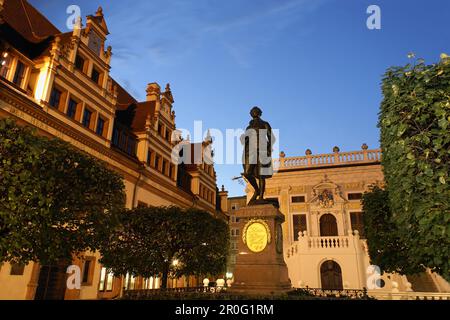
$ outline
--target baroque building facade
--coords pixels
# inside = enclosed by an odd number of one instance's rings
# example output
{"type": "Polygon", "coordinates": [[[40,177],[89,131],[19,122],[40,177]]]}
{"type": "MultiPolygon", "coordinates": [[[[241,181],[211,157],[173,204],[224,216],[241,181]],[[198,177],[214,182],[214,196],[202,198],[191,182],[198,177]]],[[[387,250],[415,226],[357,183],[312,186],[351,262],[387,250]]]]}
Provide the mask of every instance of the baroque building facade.
{"type": "MultiPolygon", "coordinates": [[[[388,273],[375,274],[375,270],[371,267],[367,244],[364,233],[362,195],[374,185],[383,186],[384,180],[381,164],[381,149],[369,150],[367,145],[363,143],[361,151],[342,152],[335,146],[332,153],[315,155],[308,149],[305,156],[288,157],[281,151],[279,159],[274,160],[275,173],[272,178],[267,179],[265,199],[277,199],[280,211],[285,215],[285,221],[282,226],[283,232],[283,250],[292,286],[299,288],[344,289],[369,289],[369,294],[382,298],[392,297],[392,292],[410,292],[415,291],[439,293],[450,292],[450,286],[441,276],[428,271],[420,275],[410,276],[388,273]]],[[[229,202],[241,206],[246,205],[238,198],[230,198],[229,202]]],[[[251,198],[253,190],[248,185],[246,189],[247,201],[251,198]]],[[[232,209],[227,211],[232,215],[232,209]]],[[[448,298],[445,293],[443,297],[448,298]]]]}
{"type": "MultiPolygon", "coordinates": [[[[86,17],[85,24],[79,18],[72,32],[63,33],[25,0],[0,0],[0,118],[11,118],[21,125],[35,127],[40,135],[59,138],[68,142],[77,148],[103,161],[110,168],[123,176],[126,194],[126,207],[131,208],[138,206],[165,206],[196,207],[220,216],[217,200],[216,175],[212,161],[204,161],[210,150],[212,141],[208,140],[194,144],[187,141],[181,141],[183,151],[193,160],[178,164],[172,160],[172,151],[180,142],[175,123],[174,98],[169,84],[163,90],[158,83],[147,84],[145,101],[138,101],[109,75],[113,49],[106,45],[109,30],[101,7],[95,14],[86,17]]],[[[36,263],[20,266],[7,263],[0,265],[0,299],[37,299],[54,298],[77,299],[106,299],[118,297],[124,287],[128,289],[159,288],[158,277],[147,279],[129,277],[121,278],[113,277],[99,262],[100,252],[86,252],[82,259],[76,259],[71,263],[80,266],[82,278],[81,289],[65,290],[65,266],[42,266],[36,263]]],[[[169,285],[194,285],[198,279],[182,279],[169,285]]]]}

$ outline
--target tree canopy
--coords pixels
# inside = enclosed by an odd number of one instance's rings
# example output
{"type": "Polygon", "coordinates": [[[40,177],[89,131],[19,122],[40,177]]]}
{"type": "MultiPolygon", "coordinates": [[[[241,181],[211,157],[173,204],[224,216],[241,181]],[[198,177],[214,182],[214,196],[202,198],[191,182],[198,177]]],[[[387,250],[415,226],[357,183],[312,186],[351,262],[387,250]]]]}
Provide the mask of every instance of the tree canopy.
{"type": "Polygon", "coordinates": [[[362,200],[364,211],[364,223],[365,233],[367,240],[371,264],[378,265],[385,272],[397,272],[403,274],[412,274],[423,271],[423,267],[417,265],[413,263],[414,258],[410,260],[409,251],[405,244],[400,239],[398,233],[398,227],[392,221],[392,214],[389,205],[389,199],[386,191],[377,186],[373,186],[369,192],[364,193],[362,200]]]}
{"type": "Polygon", "coordinates": [[[382,164],[386,182],[386,189],[392,214],[391,221],[395,225],[398,238],[405,246],[411,265],[428,267],[444,276],[448,281],[450,277],[450,191],[449,180],[450,168],[450,58],[443,54],[439,63],[428,65],[420,59],[403,67],[393,67],[387,70],[382,83],[383,98],[379,119],[379,125],[381,132],[382,164]]]}
{"type": "Polygon", "coordinates": [[[128,273],[134,276],[149,277],[162,274],[162,287],[166,288],[168,276],[176,277],[194,275],[218,274],[224,271],[228,252],[229,234],[227,224],[223,221],[215,218],[208,213],[197,209],[186,210],[173,206],[168,207],[140,207],[130,210],[121,216],[121,228],[116,231],[108,241],[109,245],[102,252],[101,262],[116,275],[124,275],[128,273]]]}
{"type": "Polygon", "coordinates": [[[106,167],[104,163],[79,151],[64,141],[37,136],[31,128],[18,126],[10,119],[1,119],[0,127],[0,261],[11,261],[25,264],[31,261],[38,261],[45,264],[53,263],[61,259],[68,260],[75,254],[90,250],[98,250],[103,240],[108,237],[118,222],[117,215],[123,210],[125,203],[124,183],[121,177],[106,167]]]}

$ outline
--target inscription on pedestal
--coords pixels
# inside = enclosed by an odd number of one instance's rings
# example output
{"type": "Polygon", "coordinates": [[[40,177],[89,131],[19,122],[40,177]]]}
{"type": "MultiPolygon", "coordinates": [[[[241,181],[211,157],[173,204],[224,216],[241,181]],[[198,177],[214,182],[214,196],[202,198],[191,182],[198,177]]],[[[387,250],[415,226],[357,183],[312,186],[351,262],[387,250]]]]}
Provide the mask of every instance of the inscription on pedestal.
{"type": "Polygon", "coordinates": [[[250,251],[257,253],[263,251],[266,247],[271,241],[271,235],[269,227],[265,221],[261,219],[252,219],[244,226],[243,235],[243,242],[246,244],[250,251]]]}

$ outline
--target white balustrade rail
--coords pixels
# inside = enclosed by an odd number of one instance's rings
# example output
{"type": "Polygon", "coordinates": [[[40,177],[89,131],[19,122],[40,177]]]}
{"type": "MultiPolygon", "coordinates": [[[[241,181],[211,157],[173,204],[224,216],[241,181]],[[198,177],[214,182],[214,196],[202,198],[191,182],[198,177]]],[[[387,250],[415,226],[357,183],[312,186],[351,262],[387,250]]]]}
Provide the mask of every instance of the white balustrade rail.
{"type": "Polygon", "coordinates": [[[311,248],[348,248],[349,246],[349,238],[347,237],[341,236],[343,237],[336,236],[338,237],[313,237],[309,238],[308,243],[308,247],[311,248]]]}
{"type": "Polygon", "coordinates": [[[374,163],[381,161],[381,149],[375,149],[371,150],[366,150],[347,152],[336,152],[328,154],[321,154],[315,155],[309,154],[305,156],[295,157],[281,157],[278,159],[274,159],[273,164],[275,169],[279,170],[288,169],[329,166],[362,163],[374,163]]]}
{"type": "Polygon", "coordinates": [[[358,250],[362,253],[368,254],[368,250],[366,240],[360,238],[357,230],[350,232],[349,230],[349,235],[345,236],[310,236],[305,233],[307,232],[300,232],[298,240],[293,243],[286,251],[286,258],[290,258],[297,254],[309,254],[313,252],[317,252],[333,250],[338,250],[341,252],[347,250],[358,250]]]}

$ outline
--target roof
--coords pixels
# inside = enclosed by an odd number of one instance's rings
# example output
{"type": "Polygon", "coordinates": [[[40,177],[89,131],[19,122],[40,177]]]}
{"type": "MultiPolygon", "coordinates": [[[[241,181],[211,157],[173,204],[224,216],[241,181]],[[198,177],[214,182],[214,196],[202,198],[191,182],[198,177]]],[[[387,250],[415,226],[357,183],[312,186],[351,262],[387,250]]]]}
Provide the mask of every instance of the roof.
{"type": "Polygon", "coordinates": [[[133,121],[132,125],[132,129],[135,131],[143,131],[145,130],[145,126],[146,120],[147,119],[149,115],[153,115],[155,111],[156,103],[155,101],[146,101],[144,102],[140,102],[136,104],[136,112],[133,121]]]}
{"type": "Polygon", "coordinates": [[[244,196],[239,196],[229,197],[226,199],[231,200],[246,200],[247,198],[247,196],[243,195],[244,196]]]}
{"type": "Polygon", "coordinates": [[[44,16],[36,9],[25,0],[6,0],[3,5],[3,10],[0,14],[6,23],[28,41],[32,43],[39,43],[51,36],[62,32],[57,28],[44,16]]]}
{"type": "MultiPolygon", "coordinates": [[[[45,41],[46,45],[45,46],[43,41],[42,46],[42,50],[35,51],[37,55],[32,56],[33,60],[35,58],[49,56],[52,48],[51,41],[45,41]]],[[[60,45],[64,45],[70,42],[72,37],[72,32],[65,32],[67,33],[63,33],[55,34],[54,37],[59,37],[60,39],[60,45]]]]}
{"type": "MultiPolygon", "coordinates": [[[[6,27],[5,32],[0,34],[5,37],[8,33],[9,41],[20,51],[26,54],[32,59],[50,54],[51,44],[53,37],[58,36],[61,40],[61,46],[69,42],[73,34],[72,32],[67,32],[63,33],[57,28],[42,14],[35,8],[25,0],[5,0],[2,11],[0,11],[0,17],[2,17],[6,27]]],[[[139,102],[126,90],[116,81],[112,79],[113,85],[117,86],[117,110],[122,111],[127,110],[130,105],[136,104],[136,112],[132,124],[132,129],[136,131],[144,131],[147,117],[155,112],[155,102],[139,102]]],[[[97,22],[108,33],[101,7],[96,14],[89,17],[97,22]]]]}
{"type": "Polygon", "coordinates": [[[137,104],[138,102],[134,97],[121,86],[118,82],[113,79],[112,78],[113,85],[117,86],[117,109],[119,110],[123,110],[127,109],[129,105],[133,104],[137,104]]]}

